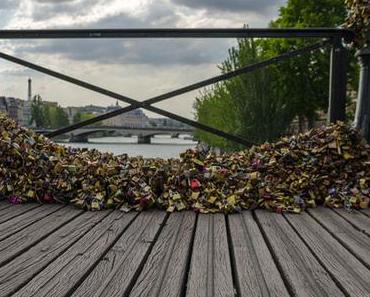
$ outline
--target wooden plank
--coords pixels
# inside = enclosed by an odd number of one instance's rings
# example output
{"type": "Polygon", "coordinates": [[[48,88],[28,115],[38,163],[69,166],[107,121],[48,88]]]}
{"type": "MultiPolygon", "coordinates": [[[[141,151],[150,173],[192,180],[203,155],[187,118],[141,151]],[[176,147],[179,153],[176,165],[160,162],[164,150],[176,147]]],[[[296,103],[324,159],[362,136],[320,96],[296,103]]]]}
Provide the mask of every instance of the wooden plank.
{"type": "MultiPolygon", "coordinates": [[[[342,288],[341,289],[349,296],[365,296],[370,294],[370,270],[367,268],[357,259],[310,216],[306,213],[302,213],[301,215],[287,214],[285,215],[287,219],[315,255],[315,256],[342,288]]],[[[328,209],[327,212],[332,211],[328,209]]]]}
{"type": "Polygon", "coordinates": [[[0,291],[2,296],[13,296],[13,293],[16,291],[44,268],[51,262],[61,255],[91,229],[111,212],[101,211],[99,212],[86,212],[69,223],[56,231],[46,238],[25,252],[20,255],[10,262],[0,268],[0,291]]]}
{"type": "Polygon", "coordinates": [[[40,204],[32,203],[26,203],[28,204],[13,205],[9,208],[4,209],[0,211],[0,224],[5,222],[9,220],[25,213],[28,212],[28,211],[41,206],[40,204]]]}
{"type": "Polygon", "coordinates": [[[162,225],[166,216],[165,212],[152,211],[154,212],[143,212],[130,226],[121,237],[92,271],[81,285],[73,292],[72,296],[84,296],[88,297],[95,296],[122,296],[126,291],[132,282],[136,280],[136,275],[141,268],[145,260],[146,254],[149,252],[154,240],[162,225]]]}
{"type": "MultiPolygon", "coordinates": [[[[64,206],[57,204],[52,204],[50,205],[44,205],[40,207],[33,208],[26,212],[13,218],[8,220],[0,225],[0,241],[8,237],[21,230],[43,218],[51,214],[64,206]]],[[[23,205],[22,208],[26,207],[26,205],[23,205]]]]}
{"type": "Polygon", "coordinates": [[[208,297],[215,296],[235,296],[235,291],[233,285],[232,275],[227,238],[227,234],[224,215],[221,214],[207,215],[200,214],[198,218],[198,222],[196,230],[192,255],[188,282],[188,286],[186,296],[203,296],[208,297]]]}
{"type": "Polygon", "coordinates": [[[11,206],[13,205],[11,204],[7,201],[0,201],[0,210],[6,209],[10,207],[11,206]]]}
{"type": "Polygon", "coordinates": [[[37,275],[19,291],[12,296],[23,296],[27,297],[34,296],[56,296],[60,297],[70,295],[83,280],[83,279],[93,268],[115,242],[128,226],[136,217],[137,213],[123,213],[119,211],[113,211],[106,219],[91,230],[82,238],[37,275]]]}
{"type": "Polygon", "coordinates": [[[342,292],[299,237],[283,216],[279,214],[275,214],[265,210],[255,210],[257,221],[261,229],[264,234],[274,258],[284,279],[290,293],[294,296],[304,297],[323,296],[345,296],[342,292]]]}
{"type": "MultiPolygon", "coordinates": [[[[166,224],[159,236],[147,261],[130,295],[131,297],[152,296],[164,296],[168,297],[177,296],[181,296],[185,288],[185,283],[190,253],[191,243],[195,226],[196,216],[195,212],[181,212],[172,214],[166,224]]],[[[105,296],[113,296],[109,294],[105,296]]]]}
{"type": "Polygon", "coordinates": [[[273,259],[271,254],[257,225],[252,216],[252,212],[249,211],[242,214],[228,215],[232,253],[234,259],[236,283],[238,285],[240,296],[271,296],[290,296],[273,259]]]}
{"type": "Polygon", "coordinates": [[[361,211],[359,212],[365,215],[365,216],[370,217],[370,206],[369,208],[359,210],[361,211]]]}
{"type": "Polygon", "coordinates": [[[323,226],[329,231],[331,235],[335,238],[344,246],[348,249],[355,255],[370,269],[370,238],[358,230],[353,227],[350,223],[334,212],[325,208],[319,207],[320,208],[308,209],[309,214],[313,217],[323,226]]]}
{"type": "MultiPolygon", "coordinates": [[[[1,242],[0,249],[0,266],[7,262],[38,242],[56,230],[63,225],[82,213],[82,211],[75,208],[67,207],[63,207],[50,215],[45,217],[33,224],[25,228],[19,232],[7,238],[1,242]]],[[[47,209],[56,210],[55,206],[48,205],[44,205],[43,208],[47,209]]]]}
{"type": "Polygon", "coordinates": [[[370,236],[370,217],[365,216],[363,215],[358,211],[354,210],[350,212],[349,212],[344,209],[334,209],[334,211],[345,219],[356,228],[367,235],[368,236],[370,236]]]}

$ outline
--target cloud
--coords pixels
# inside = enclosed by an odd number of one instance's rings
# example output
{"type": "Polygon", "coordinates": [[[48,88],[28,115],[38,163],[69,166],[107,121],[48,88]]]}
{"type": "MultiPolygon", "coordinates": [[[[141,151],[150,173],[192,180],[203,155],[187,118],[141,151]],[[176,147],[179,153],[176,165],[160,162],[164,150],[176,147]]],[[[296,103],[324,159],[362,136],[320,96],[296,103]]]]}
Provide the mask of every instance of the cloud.
{"type": "Polygon", "coordinates": [[[91,10],[101,2],[101,0],[61,0],[63,1],[55,0],[36,0],[32,7],[32,11],[31,18],[36,22],[40,22],[50,20],[55,17],[60,18],[63,16],[75,17],[87,15],[91,10]]]}
{"type": "MultiPolygon", "coordinates": [[[[224,58],[230,45],[230,40],[220,39],[174,39],[170,40],[156,39],[125,39],[103,40],[83,40],[50,40],[26,42],[19,42],[14,48],[15,55],[20,56],[25,56],[29,54],[36,54],[41,55],[45,54],[80,61],[90,61],[95,63],[108,64],[142,64],[158,66],[172,64],[187,64],[191,65],[209,63],[220,63],[224,58]]],[[[126,12],[122,12],[112,16],[107,16],[90,23],[88,27],[99,28],[133,28],[146,27],[148,23],[153,27],[170,27],[171,24],[176,24],[181,20],[180,16],[167,6],[159,3],[148,6],[146,10],[138,17],[126,12]]]]}
{"type": "MultiPolygon", "coordinates": [[[[0,41],[1,50],[37,64],[45,65],[55,70],[125,94],[134,98],[146,98],[218,74],[217,65],[226,58],[228,48],[235,43],[235,39],[146,39],[50,40],[6,40],[0,41]]],[[[264,27],[277,13],[276,6],[280,3],[267,0],[254,1],[231,0],[223,2],[219,0],[97,0],[0,0],[0,28],[7,29],[103,28],[151,28],[242,27],[245,22],[252,27],[264,27]]],[[[57,101],[64,106],[71,105],[97,104],[102,105],[108,104],[107,98],[72,85],[4,61],[0,61],[1,95],[25,97],[27,93],[27,77],[33,77],[35,93],[40,93],[46,100],[57,101]]],[[[159,106],[192,118],[192,100],[199,93],[195,92],[161,103],[159,106]]]]}
{"type": "Polygon", "coordinates": [[[16,48],[15,53],[18,56],[23,56],[29,54],[39,55],[46,54],[53,55],[71,60],[84,61],[90,61],[95,63],[108,64],[140,64],[160,66],[171,64],[186,64],[191,65],[209,63],[218,63],[222,61],[226,55],[229,44],[227,41],[219,40],[157,40],[128,40],[124,41],[116,40],[108,42],[104,40],[75,40],[67,42],[60,40],[50,41],[31,47],[25,46],[16,48]]]}
{"type": "Polygon", "coordinates": [[[199,9],[199,8],[208,10],[229,11],[237,12],[244,11],[252,12],[263,13],[267,10],[271,10],[271,8],[276,6],[282,3],[282,0],[226,0],[228,1],[222,0],[172,0],[173,3],[191,8],[199,9]]]}
{"type": "Polygon", "coordinates": [[[1,0],[0,3],[0,11],[3,10],[14,9],[18,7],[19,6],[19,2],[21,1],[17,0],[1,0]]]}
{"type": "Polygon", "coordinates": [[[33,0],[36,2],[41,3],[56,4],[68,2],[75,2],[79,0],[33,0]]]}

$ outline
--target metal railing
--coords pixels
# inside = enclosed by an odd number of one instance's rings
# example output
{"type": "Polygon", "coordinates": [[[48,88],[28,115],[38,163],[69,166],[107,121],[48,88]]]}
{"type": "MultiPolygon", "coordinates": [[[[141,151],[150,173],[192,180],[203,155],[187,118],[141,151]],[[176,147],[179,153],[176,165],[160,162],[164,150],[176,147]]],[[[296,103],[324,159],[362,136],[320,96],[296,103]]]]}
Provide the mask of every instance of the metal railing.
{"type": "Polygon", "coordinates": [[[354,36],[353,32],[345,29],[329,28],[289,29],[254,29],[244,28],[242,29],[103,29],[59,30],[0,30],[0,39],[30,39],[91,38],[95,39],[108,38],[319,38],[323,41],[299,49],[287,52],[269,59],[240,68],[230,72],[197,82],[169,92],[140,101],[64,74],[5,53],[0,52],[0,58],[4,59],[81,87],[107,96],[129,104],[129,106],[103,114],[87,120],[59,129],[47,134],[51,138],[97,122],[138,108],[142,108],[178,121],[246,146],[254,144],[238,135],[231,134],[199,122],[189,119],[154,106],[154,104],[227,79],[276,63],[329,46],[331,47],[329,93],[329,99],[328,122],[334,122],[345,119],[346,82],[347,78],[347,51],[342,42],[350,42],[354,36]]]}

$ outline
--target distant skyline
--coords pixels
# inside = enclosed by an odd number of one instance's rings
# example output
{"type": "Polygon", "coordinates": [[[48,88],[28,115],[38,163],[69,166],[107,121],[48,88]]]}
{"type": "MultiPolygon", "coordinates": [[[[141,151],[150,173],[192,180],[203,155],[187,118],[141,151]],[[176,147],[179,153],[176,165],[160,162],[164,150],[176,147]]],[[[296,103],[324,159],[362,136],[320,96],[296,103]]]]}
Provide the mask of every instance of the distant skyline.
{"type": "MultiPolygon", "coordinates": [[[[134,98],[141,100],[220,73],[217,67],[226,57],[228,48],[236,42],[232,39],[186,39],[180,40],[121,39],[117,40],[26,40],[0,41],[2,51],[51,68],[134,98]]],[[[253,28],[266,27],[271,20],[277,17],[279,7],[285,4],[285,0],[225,0],[113,0],[109,1],[93,0],[0,0],[0,28],[7,29],[97,28],[206,28],[228,27],[239,28],[246,24],[253,28]]],[[[27,81],[30,76],[33,81],[33,94],[39,94],[47,100],[58,102],[62,106],[76,106],[92,104],[103,106],[114,104],[115,100],[106,97],[10,63],[0,59],[0,95],[27,98],[27,81]]],[[[200,91],[193,92],[162,102],[158,106],[191,118],[193,99],[200,91]]],[[[154,114],[146,112],[150,117],[154,114]]],[[[126,105],[120,102],[121,107],[126,105]]]]}

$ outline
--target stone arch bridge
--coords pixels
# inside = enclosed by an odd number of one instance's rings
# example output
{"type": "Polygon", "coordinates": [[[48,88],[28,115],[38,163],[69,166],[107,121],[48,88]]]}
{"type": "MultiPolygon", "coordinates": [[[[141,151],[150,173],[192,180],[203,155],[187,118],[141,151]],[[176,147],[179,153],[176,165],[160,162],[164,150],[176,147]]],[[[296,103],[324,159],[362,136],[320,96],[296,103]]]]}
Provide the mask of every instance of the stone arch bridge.
{"type": "MultiPolygon", "coordinates": [[[[106,135],[110,135],[114,133],[124,136],[138,136],[138,143],[151,144],[151,137],[158,135],[169,135],[173,138],[177,138],[181,134],[186,134],[193,135],[194,129],[192,128],[163,127],[120,127],[100,126],[97,127],[83,127],[67,133],[63,135],[69,136],[69,142],[77,142],[84,143],[88,142],[89,136],[102,132],[106,135]]],[[[40,129],[35,132],[42,134],[46,134],[53,131],[52,129],[40,129]]]]}

